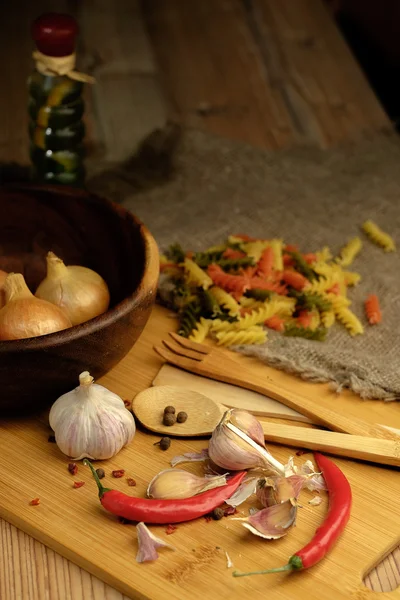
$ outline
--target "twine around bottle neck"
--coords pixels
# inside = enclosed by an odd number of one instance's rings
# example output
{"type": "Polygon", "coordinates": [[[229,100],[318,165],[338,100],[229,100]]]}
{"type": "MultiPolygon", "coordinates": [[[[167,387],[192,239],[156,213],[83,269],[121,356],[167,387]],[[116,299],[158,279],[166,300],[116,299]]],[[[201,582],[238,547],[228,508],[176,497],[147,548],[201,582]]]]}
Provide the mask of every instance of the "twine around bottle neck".
{"type": "Polygon", "coordinates": [[[62,57],[54,57],[46,55],[37,50],[33,52],[33,58],[35,61],[37,71],[44,75],[53,76],[66,76],[73,80],[91,84],[95,83],[95,78],[91,76],[75,70],[76,54],[74,53],[70,55],[62,57]]]}

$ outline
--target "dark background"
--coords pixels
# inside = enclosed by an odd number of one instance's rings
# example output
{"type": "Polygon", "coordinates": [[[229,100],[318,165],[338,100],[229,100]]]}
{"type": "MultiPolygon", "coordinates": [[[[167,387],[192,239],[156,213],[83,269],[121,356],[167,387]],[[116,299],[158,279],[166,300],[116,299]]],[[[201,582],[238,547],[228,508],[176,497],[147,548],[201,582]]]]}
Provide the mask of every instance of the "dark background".
{"type": "Polygon", "coordinates": [[[400,0],[326,0],[342,33],[364,71],[370,83],[398,130],[400,126],[400,87],[399,83],[400,71],[400,0]]]}

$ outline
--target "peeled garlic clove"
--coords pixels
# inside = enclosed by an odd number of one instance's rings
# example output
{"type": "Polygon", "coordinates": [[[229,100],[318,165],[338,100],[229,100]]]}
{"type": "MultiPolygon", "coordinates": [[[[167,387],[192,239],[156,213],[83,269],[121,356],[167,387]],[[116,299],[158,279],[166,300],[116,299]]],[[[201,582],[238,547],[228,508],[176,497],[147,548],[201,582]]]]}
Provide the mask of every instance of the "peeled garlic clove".
{"type": "Polygon", "coordinates": [[[203,492],[207,490],[226,485],[226,479],[225,475],[207,478],[197,476],[189,472],[182,469],[166,469],[155,476],[150,483],[147,489],[147,496],[151,498],[164,499],[169,499],[188,498],[203,492]]]}
{"type": "Polygon", "coordinates": [[[231,422],[230,418],[232,410],[228,410],[223,416],[220,422],[214,430],[211,438],[209,442],[209,457],[215,464],[229,471],[243,470],[257,468],[263,468],[284,475],[284,466],[272,456],[264,446],[258,444],[244,432],[231,422]]]}
{"type": "Polygon", "coordinates": [[[52,405],[49,416],[50,427],[54,430],[57,445],[64,454],[77,460],[84,458],[97,459],[108,459],[115,455],[133,439],[136,429],[133,416],[126,408],[122,399],[103,386],[96,384],[88,372],[83,372],[79,377],[80,386],[62,396],[52,405]]]}
{"type": "Polygon", "coordinates": [[[267,507],[248,517],[242,525],[254,534],[267,539],[278,539],[286,535],[289,529],[295,524],[297,513],[297,507],[294,500],[290,499],[282,503],[267,507]]]}
{"type": "Polygon", "coordinates": [[[230,422],[237,427],[242,431],[248,435],[251,439],[261,446],[265,447],[265,442],[264,433],[261,424],[254,415],[245,410],[239,409],[231,409],[230,414],[230,422]]]}
{"type": "Polygon", "coordinates": [[[266,507],[281,503],[293,498],[297,499],[300,493],[304,483],[304,478],[300,476],[294,475],[289,477],[273,477],[261,478],[258,480],[256,494],[258,499],[262,505],[266,507]]]}

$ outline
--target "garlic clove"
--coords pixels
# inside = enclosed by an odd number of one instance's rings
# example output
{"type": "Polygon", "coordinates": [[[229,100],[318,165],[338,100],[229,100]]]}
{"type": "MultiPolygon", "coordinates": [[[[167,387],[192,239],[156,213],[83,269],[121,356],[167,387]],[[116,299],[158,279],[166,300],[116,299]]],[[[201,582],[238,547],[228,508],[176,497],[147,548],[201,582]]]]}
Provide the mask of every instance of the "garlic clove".
{"type": "Polygon", "coordinates": [[[265,448],[265,442],[264,433],[261,424],[254,415],[249,412],[245,410],[239,409],[231,409],[229,413],[229,418],[231,423],[237,427],[242,431],[248,435],[251,439],[261,446],[265,448]]]}
{"type": "Polygon", "coordinates": [[[206,478],[195,475],[182,469],[166,469],[155,476],[150,483],[147,489],[147,496],[151,498],[164,499],[171,499],[188,498],[214,488],[226,485],[226,476],[224,475],[206,478]]]}
{"type": "Polygon", "coordinates": [[[138,552],[135,560],[139,563],[156,560],[158,557],[157,548],[166,547],[175,550],[173,546],[153,534],[143,522],[139,522],[136,526],[138,541],[138,552]]]}
{"type": "Polygon", "coordinates": [[[288,477],[266,477],[258,479],[256,494],[258,499],[262,505],[266,507],[281,503],[293,498],[297,499],[301,491],[304,484],[304,478],[300,476],[295,475],[288,477]]]}
{"type": "Polygon", "coordinates": [[[209,442],[209,457],[218,466],[231,471],[258,468],[264,468],[275,473],[284,474],[284,466],[272,456],[265,447],[257,443],[244,432],[233,424],[230,420],[232,409],[225,412],[220,422],[214,430],[211,438],[209,442]]]}
{"type": "Polygon", "coordinates": [[[254,534],[265,539],[278,539],[286,535],[288,531],[295,523],[297,515],[297,506],[293,498],[282,503],[267,507],[246,518],[246,522],[241,524],[254,534]]]}
{"type": "Polygon", "coordinates": [[[73,390],[61,396],[51,407],[49,417],[50,426],[54,430],[57,445],[64,454],[76,460],[84,458],[99,459],[106,459],[116,455],[124,446],[130,443],[134,436],[136,428],[133,416],[126,408],[121,398],[103,386],[94,383],[92,378],[87,371],[80,374],[80,385],[73,390]]]}

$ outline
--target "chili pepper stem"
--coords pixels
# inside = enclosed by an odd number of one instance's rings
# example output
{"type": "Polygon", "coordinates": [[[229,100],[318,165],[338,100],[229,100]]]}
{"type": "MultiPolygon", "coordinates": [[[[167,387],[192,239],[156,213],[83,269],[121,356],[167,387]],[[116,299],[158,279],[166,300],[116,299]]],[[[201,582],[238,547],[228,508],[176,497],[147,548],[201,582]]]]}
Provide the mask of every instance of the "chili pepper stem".
{"type": "Polygon", "coordinates": [[[94,478],[97,484],[99,491],[99,498],[101,499],[106,492],[110,491],[110,489],[103,486],[100,480],[96,471],[93,466],[88,459],[84,459],[83,462],[84,465],[89,467],[91,470],[94,478]]]}
{"type": "Polygon", "coordinates": [[[282,567],[264,570],[249,572],[243,572],[235,571],[231,574],[235,577],[239,577],[253,575],[269,574],[274,573],[293,571],[299,570],[303,569],[303,564],[301,558],[295,554],[295,555],[291,556],[287,564],[282,567]]]}
{"type": "Polygon", "coordinates": [[[235,577],[240,577],[254,575],[258,575],[274,573],[290,571],[294,570],[292,566],[289,564],[285,565],[285,566],[277,568],[265,570],[246,572],[235,571],[231,574],[235,577]]]}

